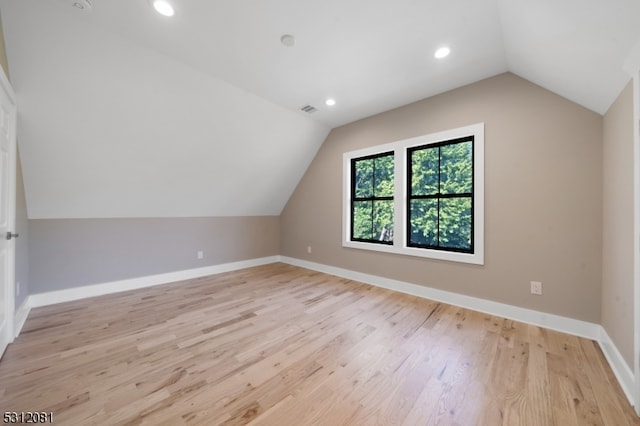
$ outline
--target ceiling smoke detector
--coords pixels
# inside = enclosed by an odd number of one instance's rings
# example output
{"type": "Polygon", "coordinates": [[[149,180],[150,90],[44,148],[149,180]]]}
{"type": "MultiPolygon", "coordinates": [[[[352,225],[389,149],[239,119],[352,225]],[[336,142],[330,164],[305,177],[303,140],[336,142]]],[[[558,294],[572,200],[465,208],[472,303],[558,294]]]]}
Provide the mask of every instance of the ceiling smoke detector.
{"type": "Polygon", "coordinates": [[[283,45],[287,47],[293,47],[295,44],[295,38],[293,35],[289,34],[285,34],[281,36],[280,40],[283,45]]]}

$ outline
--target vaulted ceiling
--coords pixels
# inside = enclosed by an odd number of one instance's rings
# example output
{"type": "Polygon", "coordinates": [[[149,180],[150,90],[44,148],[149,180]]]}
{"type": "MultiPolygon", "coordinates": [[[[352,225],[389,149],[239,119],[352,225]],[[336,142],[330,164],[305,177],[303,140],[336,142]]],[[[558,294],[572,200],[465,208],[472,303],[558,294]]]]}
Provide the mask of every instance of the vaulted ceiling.
{"type": "Polygon", "coordinates": [[[84,0],[0,0],[11,78],[19,100],[19,141],[30,218],[278,215],[331,128],[507,71],[510,71],[598,113],[604,113],[630,79],[623,69],[624,60],[640,39],[640,3],[636,0],[403,0],[172,0],[176,14],[170,18],[155,13],[147,0],[89,0],[94,7],[81,9],[72,4],[87,5],[84,0]],[[444,59],[433,58],[435,49],[448,45],[452,53],[444,59]],[[280,40],[285,33],[295,36],[294,46],[284,46],[280,40]],[[317,109],[310,114],[299,110],[307,104],[317,109]],[[335,106],[324,105],[329,97],[336,99],[335,106]]]}

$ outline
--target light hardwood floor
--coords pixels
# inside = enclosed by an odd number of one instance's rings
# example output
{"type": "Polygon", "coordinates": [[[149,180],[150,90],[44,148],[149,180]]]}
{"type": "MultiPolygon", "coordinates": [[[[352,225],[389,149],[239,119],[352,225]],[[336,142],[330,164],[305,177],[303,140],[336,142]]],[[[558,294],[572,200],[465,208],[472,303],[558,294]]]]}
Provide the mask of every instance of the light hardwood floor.
{"type": "Polygon", "coordinates": [[[53,411],[55,424],[74,425],[144,424],[369,425],[623,425],[640,424],[595,342],[509,320],[393,292],[284,264],[274,264],[178,283],[33,309],[20,336],[8,349],[0,364],[0,407],[5,411],[53,411]]]}

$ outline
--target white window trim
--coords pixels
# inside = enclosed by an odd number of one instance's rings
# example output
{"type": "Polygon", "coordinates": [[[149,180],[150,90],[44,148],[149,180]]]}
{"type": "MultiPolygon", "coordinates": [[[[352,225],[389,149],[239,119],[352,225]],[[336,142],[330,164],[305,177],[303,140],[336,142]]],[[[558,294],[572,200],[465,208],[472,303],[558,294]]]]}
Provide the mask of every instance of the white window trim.
{"type": "Polygon", "coordinates": [[[343,154],[343,218],[342,243],[344,247],[451,261],[483,265],[484,261],[484,122],[472,125],[412,138],[349,152],[343,154]],[[464,137],[474,135],[474,194],[473,198],[474,208],[474,253],[462,253],[411,247],[406,246],[406,210],[407,190],[405,183],[407,178],[406,161],[407,149],[411,147],[431,144],[464,137]],[[394,240],[393,245],[389,245],[354,241],[350,241],[351,229],[351,159],[389,151],[393,151],[395,167],[394,182],[394,240]]]}

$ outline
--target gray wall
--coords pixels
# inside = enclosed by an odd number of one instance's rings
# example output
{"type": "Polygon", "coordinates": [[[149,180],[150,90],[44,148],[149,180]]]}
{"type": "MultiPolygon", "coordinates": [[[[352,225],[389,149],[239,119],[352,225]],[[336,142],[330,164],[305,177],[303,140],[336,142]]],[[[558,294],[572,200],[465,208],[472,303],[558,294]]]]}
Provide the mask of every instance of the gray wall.
{"type": "Polygon", "coordinates": [[[319,151],[281,215],[282,255],[298,258],[564,316],[599,323],[602,267],[602,116],[590,111],[514,75],[507,73],[400,108],[334,129],[319,151]],[[342,153],[357,149],[472,124],[485,122],[485,266],[479,266],[343,248],[341,244],[342,198],[342,153]],[[543,281],[544,295],[530,295],[531,280],[543,281]],[[312,253],[305,251],[310,244],[312,253]]]}
{"type": "Polygon", "coordinates": [[[29,221],[29,232],[30,290],[33,294],[82,286],[208,266],[275,255],[279,255],[279,217],[275,216],[257,217],[162,218],[102,219],[41,219],[29,221]],[[204,251],[204,258],[200,261],[196,257],[198,249],[204,251]]]}
{"type": "Polygon", "coordinates": [[[634,273],[633,254],[634,248],[633,231],[634,227],[633,160],[633,83],[630,82],[604,116],[603,125],[603,264],[602,289],[602,324],[629,366],[633,369],[633,308],[634,290],[633,285],[634,273]]]}

